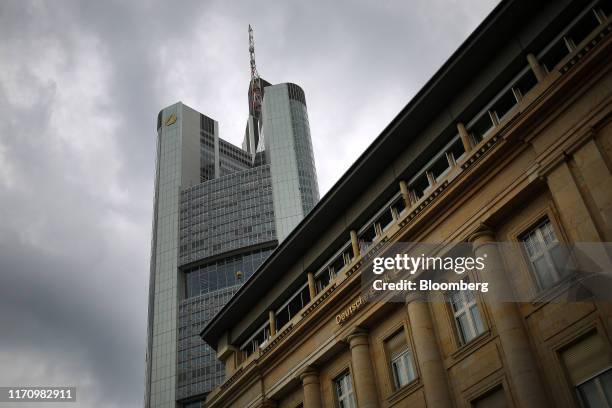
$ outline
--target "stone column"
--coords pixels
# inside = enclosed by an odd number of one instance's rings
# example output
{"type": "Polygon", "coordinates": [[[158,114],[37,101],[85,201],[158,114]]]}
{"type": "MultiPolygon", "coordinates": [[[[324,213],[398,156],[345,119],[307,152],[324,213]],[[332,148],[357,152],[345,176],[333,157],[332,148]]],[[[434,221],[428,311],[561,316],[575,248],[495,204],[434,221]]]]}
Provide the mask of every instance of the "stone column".
{"type": "MultiPolygon", "coordinates": [[[[599,242],[603,240],[579,188],[572,170],[567,162],[562,162],[555,168],[546,175],[546,180],[553,199],[556,203],[565,230],[569,236],[570,241],[585,242],[599,242]]],[[[601,179],[606,176],[601,174],[597,176],[601,179]]]]}
{"type": "Polygon", "coordinates": [[[433,323],[429,309],[426,300],[426,295],[419,292],[413,292],[408,295],[406,299],[410,325],[414,342],[415,354],[419,364],[421,378],[424,388],[428,408],[452,408],[451,398],[446,378],[446,373],[438,347],[434,332],[433,323]]]}
{"type": "MultiPolygon", "coordinates": [[[[593,131],[588,140],[578,149],[573,154],[572,160],[568,163],[570,172],[573,174],[574,183],[581,192],[586,207],[596,228],[599,232],[599,237],[601,241],[612,242],[612,188],[612,175],[606,164],[605,152],[601,145],[594,139],[595,135],[593,131]],[[579,177],[582,182],[577,184],[579,177]]],[[[579,238],[585,240],[589,237],[579,238]]]]}
{"type": "Polygon", "coordinates": [[[378,396],[375,381],[373,368],[370,355],[368,333],[363,330],[359,329],[348,336],[347,340],[350,346],[352,366],[353,370],[352,375],[356,390],[357,402],[358,407],[363,408],[378,408],[378,396]]]}
{"type": "Polygon", "coordinates": [[[276,325],[275,312],[272,310],[270,310],[269,313],[269,323],[270,335],[271,337],[275,335],[276,333],[276,325]]]}
{"type": "Polygon", "coordinates": [[[468,132],[463,123],[457,123],[457,129],[465,151],[469,153],[472,149],[472,143],[468,132]]]}
{"type": "Polygon", "coordinates": [[[307,275],[309,292],[311,300],[315,298],[316,294],[316,285],[314,277],[314,275],[312,272],[308,272],[307,275]]]}
{"type": "Polygon", "coordinates": [[[527,61],[531,69],[539,82],[540,82],[544,79],[546,75],[545,71],[537,59],[534,54],[529,53],[531,54],[527,54],[527,61]]]}
{"type": "Polygon", "coordinates": [[[311,408],[323,408],[320,387],[320,382],[318,372],[311,368],[309,368],[300,375],[300,379],[302,382],[304,398],[304,407],[311,408]]]}
{"type": "Polygon", "coordinates": [[[357,233],[355,230],[351,230],[350,233],[351,241],[354,257],[356,257],[360,255],[360,251],[357,233]]]}
{"type": "Polygon", "coordinates": [[[410,208],[412,206],[412,202],[411,202],[409,190],[407,184],[403,179],[399,183],[401,193],[403,198],[405,202],[406,208],[410,208]]]}
{"type": "Polygon", "coordinates": [[[517,401],[517,406],[526,408],[545,407],[549,406],[543,383],[540,377],[524,326],[523,321],[516,304],[512,302],[503,302],[498,299],[507,299],[507,291],[511,290],[511,286],[505,274],[502,257],[494,243],[495,239],[492,231],[484,228],[469,237],[474,246],[474,256],[483,258],[486,254],[485,268],[480,272],[482,280],[489,283],[489,291],[486,298],[501,345],[506,367],[517,401]]]}

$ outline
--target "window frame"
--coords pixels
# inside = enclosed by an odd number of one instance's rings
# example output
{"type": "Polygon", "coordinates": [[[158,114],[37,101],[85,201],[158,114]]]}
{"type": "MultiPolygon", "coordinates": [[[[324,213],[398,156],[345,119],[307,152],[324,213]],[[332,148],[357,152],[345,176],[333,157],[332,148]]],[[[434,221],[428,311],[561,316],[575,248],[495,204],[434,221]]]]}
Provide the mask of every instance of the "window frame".
{"type": "Polygon", "coordinates": [[[407,341],[406,346],[394,357],[389,355],[389,368],[391,372],[391,376],[393,380],[393,387],[394,391],[398,391],[403,389],[407,387],[411,384],[418,379],[418,374],[415,366],[416,366],[413,352],[410,346],[407,341]],[[395,362],[399,362],[404,361],[404,366],[406,378],[407,378],[406,383],[400,385],[400,380],[395,368],[396,367],[395,362]],[[411,379],[410,374],[412,372],[413,377],[411,379]],[[405,360],[404,359],[405,356],[409,356],[405,360]],[[405,365],[407,363],[409,367],[405,365]],[[411,366],[411,370],[409,369],[411,366]]]}
{"type": "Polygon", "coordinates": [[[349,406],[341,408],[358,408],[356,397],[355,388],[353,382],[353,377],[350,368],[346,368],[346,369],[342,371],[332,379],[332,384],[334,399],[334,403],[335,407],[340,408],[342,403],[347,397],[349,406]],[[350,386],[349,392],[345,395],[340,396],[338,392],[338,386],[339,381],[346,378],[348,380],[344,383],[350,386]]]}
{"type": "Polygon", "coordinates": [[[608,408],[612,408],[612,397],[609,401],[601,382],[600,377],[607,373],[612,374],[612,364],[606,368],[598,372],[591,377],[574,386],[574,390],[577,396],[579,402],[582,407],[588,407],[585,403],[579,388],[588,383],[594,382],[599,396],[604,402],[608,404],[608,408]]]}
{"type": "Polygon", "coordinates": [[[535,290],[536,294],[544,292],[557,286],[565,280],[570,275],[563,275],[558,271],[550,252],[557,246],[564,244],[563,235],[557,225],[555,218],[547,211],[545,213],[538,216],[536,221],[532,222],[517,235],[516,238],[520,245],[523,256],[529,270],[532,279],[535,283],[535,290]],[[548,286],[544,286],[540,275],[533,262],[542,258],[544,258],[547,265],[551,269],[554,274],[555,279],[553,283],[548,286]],[[538,244],[544,246],[543,252],[536,257],[534,257],[528,253],[526,237],[533,235],[535,233],[539,239],[538,244]],[[542,232],[540,228],[548,223],[550,226],[550,230],[554,233],[555,237],[554,245],[547,245],[542,232]]]}
{"type": "MultiPolygon", "coordinates": [[[[453,321],[454,330],[459,347],[465,346],[471,343],[487,332],[487,325],[484,311],[480,303],[477,295],[473,293],[471,299],[468,298],[467,291],[450,291],[445,293],[445,297],[450,315],[450,317],[453,321]],[[471,334],[473,334],[468,340],[459,319],[462,314],[466,316],[471,334]],[[479,316],[482,329],[479,333],[477,329],[477,325],[471,312],[473,307],[475,307],[479,316]],[[458,310],[455,310],[455,303],[452,297],[454,294],[458,294],[463,302],[463,307],[458,310]]],[[[468,281],[474,280],[468,277],[467,276],[468,281]]]]}
{"type": "Polygon", "coordinates": [[[578,13],[560,32],[537,53],[536,57],[540,62],[546,54],[560,41],[564,44],[568,51],[564,57],[553,67],[549,67],[542,64],[542,66],[548,74],[552,73],[559,64],[562,61],[575,50],[578,44],[574,44],[567,35],[572,27],[573,29],[577,22],[581,19],[588,13],[593,13],[598,21],[599,23],[599,27],[605,24],[600,13],[599,0],[593,0],[578,13]]]}
{"type": "Polygon", "coordinates": [[[355,257],[354,253],[351,258],[348,254],[352,254],[352,244],[349,240],[346,244],[341,245],[340,249],[333,254],[313,275],[315,282],[315,290],[316,294],[323,292],[332,282],[340,272],[346,268],[355,257]],[[342,257],[343,263],[342,267],[338,270],[336,270],[332,267],[334,263],[339,257],[342,257]],[[327,283],[323,287],[321,277],[326,274],[329,278],[327,283]]]}

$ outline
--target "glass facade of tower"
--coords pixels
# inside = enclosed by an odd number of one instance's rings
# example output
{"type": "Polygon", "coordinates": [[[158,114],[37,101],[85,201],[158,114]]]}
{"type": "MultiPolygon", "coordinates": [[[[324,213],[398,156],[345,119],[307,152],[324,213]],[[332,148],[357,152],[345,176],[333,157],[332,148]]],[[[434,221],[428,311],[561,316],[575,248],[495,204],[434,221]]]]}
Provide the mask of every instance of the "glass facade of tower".
{"type": "Polygon", "coordinates": [[[319,198],[318,186],[316,180],[316,173],[304,93],[301,88],[294,84],[281,84],[265,88],[265,94],[262,111],[263,123],[262,137],[264,141],[266,156],[269,162],[274,164],[271,169],[276,226],[278,236],[280,240],[284,239],[299,222],[315,205],[319,198]]]}
{"type": "Polygon", "coordinates": [[[276,240],[270,171],[270,165],[262,165],[202,183],[184,190],[181,195],[180,244],[180,264],[182,265],[219,254],[276,240]]]}
{"type": "MultiPolygon", "coordinates": [[[[198,335],[207,323],[249,277],[290,231],[315,204],[319,197],[304,95],[300,87],[292,84],[266,86],[263,102],[271,107],[262,112],[259,144],[256,149],[244,150],[218,137],[218,122],[179,103],[162,110],[158,118],[158,133],[150,288],[145,407],[199,406],[206,394],[223,380],[224,370],[213,351],[198,335]],[[264,135],[270,139],[264,143],[264,135]]],[[[256,140],[248,131],[245,140],[256,140]]]]}
{"type": "Polygon", "coordinates": [[[199,115],[194,111],[179,103],[162,110],[158,121],[157,156],[156,161],[154,213],[152,239],[152,251],[149,296],[149,309],[146,384],[146,406],[155,407],[163,407],[174,406],[176,375],[176,354],[166,352],[176,348],[177,334],[177,305],[181,284],[177,276],[179,251],[178,240],[180,210],[179,205],[181,187],[199,181],[199,157],[194,157],[193,148],[198,146],[192,140],[184,137],[184,133],[190,131],[189,127],[183,125],[199,115]]]}

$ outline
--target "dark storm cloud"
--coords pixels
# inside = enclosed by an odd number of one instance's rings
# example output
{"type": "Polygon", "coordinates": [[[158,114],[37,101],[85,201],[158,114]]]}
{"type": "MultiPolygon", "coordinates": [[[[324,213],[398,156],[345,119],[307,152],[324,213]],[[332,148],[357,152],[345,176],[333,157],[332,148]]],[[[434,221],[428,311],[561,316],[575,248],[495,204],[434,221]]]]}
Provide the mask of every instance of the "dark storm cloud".
{"type": "Polygon", "coordinates": [[[180,100],[220,121],[221,136],[239,145],[247,111],[246,94],[248,83],[247,23],[255,26],[257,60],[260,74],[271,82],[293,81],[301,85],[306,92],[321,192],[325,192],[493,7],[494,1],[451,2],[447,1],[257,2],[52,2],[15,0],[0,2],[0,262],[0,385],[71,384],[79,386],[79,406],[137,407],[142,404],[145,336],[156,114],[163,107],[180,100]]]}

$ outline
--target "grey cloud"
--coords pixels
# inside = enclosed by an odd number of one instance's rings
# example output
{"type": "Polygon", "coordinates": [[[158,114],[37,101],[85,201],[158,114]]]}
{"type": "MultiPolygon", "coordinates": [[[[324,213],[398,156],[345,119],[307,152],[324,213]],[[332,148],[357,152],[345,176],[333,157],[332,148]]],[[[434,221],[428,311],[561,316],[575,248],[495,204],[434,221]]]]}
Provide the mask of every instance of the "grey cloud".
{"type": "Polygon", "coordinates": [[[159,109],[180,100],[220,121],[221,135],[239,145],[247,112],[246,95],[248,82],[247,23],[255,27],[257,62],[261,75],[272,82],[292,81],[301,85],[306,92],[321,192],[325,192],[494,6],[494,1],[453,2],[449,1],[227,2],[92,2],[64,1],[52,2],[11,0],[0,3],[0,203],[0,385],[68,383],[80,386],[78,406],[138,407],[143,401],[145,335],[156,118],[159,109]]]}

